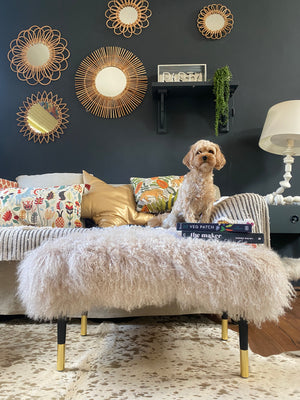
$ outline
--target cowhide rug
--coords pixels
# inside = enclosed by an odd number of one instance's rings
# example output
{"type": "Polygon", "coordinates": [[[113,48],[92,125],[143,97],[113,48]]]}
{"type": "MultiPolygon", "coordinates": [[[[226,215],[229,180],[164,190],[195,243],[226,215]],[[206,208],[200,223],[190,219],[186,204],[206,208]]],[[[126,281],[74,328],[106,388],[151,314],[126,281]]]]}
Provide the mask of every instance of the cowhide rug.
{"type": "Polygon", "coordinates": [[[4,400],[31,400],[35,399],[76,400],[125,400],[144,399],[167,400],[212,399],[300,399],[299,377],[300,365],[300,357],[295,353],[286,353],[265,358],[249,351],[250,376],[247,380],[239,377],[239,355],[238,334],[229,330],[229,339],[226,343],[220,340],[221,327],[202,316],[184,316],[182,317],[166,317],[140,318],[110,322],[89,321],[88,336],[81,338],[79,320],[73,320],[68,324],[66,354],[66,371],[56,372],[56,325],[47,323],[33,323],[27,320],[14,320],[0,323],[1,334],[0,349],[0,398],[4,400]]]}

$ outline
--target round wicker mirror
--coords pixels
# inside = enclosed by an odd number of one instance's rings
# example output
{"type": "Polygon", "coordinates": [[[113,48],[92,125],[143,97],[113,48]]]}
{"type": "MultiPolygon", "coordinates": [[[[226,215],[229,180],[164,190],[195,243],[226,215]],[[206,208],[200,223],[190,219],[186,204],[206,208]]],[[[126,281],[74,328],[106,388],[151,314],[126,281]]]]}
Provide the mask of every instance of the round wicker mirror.
{"type": "Polygon", "coordinates": [[[226,36],[232,29],[234,21],[233,16],[228,8],[220,4],[213,4],[203,8],[198,15],[197,22],[197,26],[201,34],[207,38],[212,39],[220,39],[226,36]]]}
{"type": "Polygon", "coordinates": [[[69,116],[67,112],[66,104],[62,103],[62,99],[57,96],[52,94],[52,92],[46,93],[45,91],[42,93],[38,92],[36,95],[34,94],[23,102],[23,106],[19,108],[20,112],[17,113],[18,117],[17,119],[19,127],[21,127],[20,132],[29,140],[33,139],[33,141],[41,143],[44,141],[47,143],[62,135],[68,121],[67,119],[69,116]]]}
{"type": "Polygon", "coordinates": [[[149,23],[148,18],[153,14],[149,8],[149,4],[147,0],[111,0],[108,4],[108,8],[105,13],[107,20],[106,24],[108,28],[113,29],[115,34],[120,35],[122,34],[124,37],[129,38],[133,35],[139,35],[142,31],[142,29],[148,27],[149,23]]]}
{"type": "Polygon", "coordinates": [[[75,88],[77,97],[82,104],[88,111],[97,116],[104,118],[118,118],[130,113],[142,102],[147,89],[147,78],[144,66],[140,60],[132,53],[125,49],[117,47],[102,47],[93,52],[81,62],[75,76],[75,88]]]}
{"type": "Polygon", "coordinates": [[[28,29],[20,32],[17,38],[10,43],[10,50],[7,55],[10,62],[11,69],[16,72],[19,79],[26,82],[31,85],[35,85],[39,83],[43,85],[48,85],[51,81],[55,81],[59,79],[62,71],[66,70],[68,66],[67,60],[70,56],[70,52],[67,48],[67,41],[63,38],[58,30],[54,30],[48,26],[38,27],[40,26],[33,26],[28,29]]]}

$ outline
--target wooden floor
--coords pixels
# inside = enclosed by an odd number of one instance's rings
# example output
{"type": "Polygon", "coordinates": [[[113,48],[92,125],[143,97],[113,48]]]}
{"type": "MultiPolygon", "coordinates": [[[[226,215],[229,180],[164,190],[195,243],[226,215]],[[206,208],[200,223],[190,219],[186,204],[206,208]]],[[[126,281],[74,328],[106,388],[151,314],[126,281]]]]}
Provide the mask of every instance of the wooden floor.
{"type": "MultiPolygon", "coordinates": [[[[248,333],[249,346],[252,351],[263,356],[269,356],[274,354],[278,354],[289,351],[300,351],[300,288],[297,288],[297,298],[293,304],[293,308],[287,312],[284,316],[280,318],[278,324],[270,322],[263,323],[261,329],[252,324],[249,324],[249,335],[248,333]]],[[[229,319],[229,328],[237,332],[238,332],[238,325],[231,323],[229,319]]],[[[212,316],[210,318],[216,321],[220,321],[220,318],[212,316]]],[[[230,338],[230,332],[228,334],[230,338]]]]}

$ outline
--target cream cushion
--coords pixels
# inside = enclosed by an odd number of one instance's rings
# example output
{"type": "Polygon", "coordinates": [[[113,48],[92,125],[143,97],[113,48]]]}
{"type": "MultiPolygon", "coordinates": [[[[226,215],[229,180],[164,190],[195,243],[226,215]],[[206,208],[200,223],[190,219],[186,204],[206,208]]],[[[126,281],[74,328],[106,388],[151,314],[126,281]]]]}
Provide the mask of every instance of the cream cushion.
{"type": "Polygon", "coordinates": [[[19,187],[24,188],[32,187],[45,188],[56,186],[67,185],[67,186],[77,184],[82,184],[83,180],[82,173],[46,173],[48,174],[32,175],[21,175],[16,178],[19,187]]]}

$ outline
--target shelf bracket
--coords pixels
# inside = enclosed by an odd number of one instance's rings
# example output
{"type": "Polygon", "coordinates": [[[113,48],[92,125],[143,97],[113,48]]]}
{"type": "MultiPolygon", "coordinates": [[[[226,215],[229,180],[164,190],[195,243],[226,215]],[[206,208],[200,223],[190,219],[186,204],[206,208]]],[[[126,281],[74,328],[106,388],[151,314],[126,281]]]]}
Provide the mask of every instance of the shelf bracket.
{"type": "Polygon", "coordinates": [[[157,131],[160,135],[161,134],[167,133],[167,122],[166,105],[167,89],[158,89],[158,117],[157,121],[158,121],[157,131]]]}

